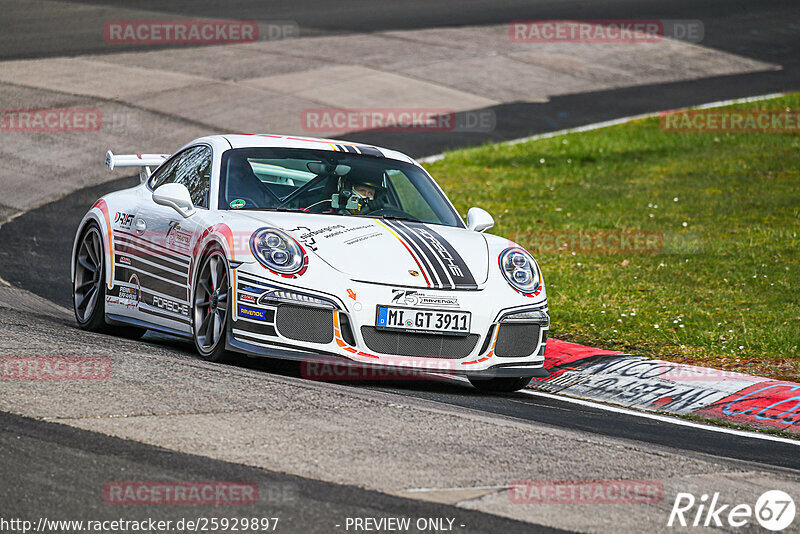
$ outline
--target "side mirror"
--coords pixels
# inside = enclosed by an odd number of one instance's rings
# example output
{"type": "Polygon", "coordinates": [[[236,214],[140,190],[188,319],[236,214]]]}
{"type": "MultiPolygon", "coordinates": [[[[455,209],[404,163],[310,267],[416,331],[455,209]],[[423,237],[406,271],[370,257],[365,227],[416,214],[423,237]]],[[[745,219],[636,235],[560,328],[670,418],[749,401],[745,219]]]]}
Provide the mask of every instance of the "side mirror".
{"type": "Polygon", "coordinates": [[[162,185],[155,190],[153,194],[153,201],[158,204],[170,207],[174,209],[184,217],[188,217],[194,214],[195,210],[189,191],[183,184],[175,183],[168,183],[162,185]]]}
{"type": "Polygon", "coordinates": [[[481,208],[473,207],[469,209],[467,216],[467,223],[468,229],[478,232],[483,232],[493,227],[494,225],[494,219],[489,213],[481,208]]]}

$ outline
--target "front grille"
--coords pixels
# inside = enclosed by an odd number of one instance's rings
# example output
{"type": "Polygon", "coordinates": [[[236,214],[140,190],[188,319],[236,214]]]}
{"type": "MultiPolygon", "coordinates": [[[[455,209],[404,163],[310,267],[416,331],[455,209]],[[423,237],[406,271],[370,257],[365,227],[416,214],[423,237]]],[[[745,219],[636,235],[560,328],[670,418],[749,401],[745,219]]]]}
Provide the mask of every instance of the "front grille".
{"type": "Polygon", "coordinates": [[[276,327],[280,335],[293,340],[317,343],[330,343],[333,339],[333,311],[307,307],[281,304],[277,307],[276,318],[276,327]]]}
{"type": "Polygon", "coordinates": [[[460,359],[469,355],[475,347],[479,339],[479,335],[473,334],[465,336],[451,336],[447,335],[397,332],[377,329],[371,326],[361,326],[361,332],[365,342],[370,350],[381,353],[413,357],[419,357],[453,359],[460,359]]]}
{"type": "Polygon", "coordinates": [[[499,357],[525,357],[533,354],[539,344],[540,325],[536,324],[510,324],[506,323],[501,325],[495,347],[495,354],[499,357]]]}

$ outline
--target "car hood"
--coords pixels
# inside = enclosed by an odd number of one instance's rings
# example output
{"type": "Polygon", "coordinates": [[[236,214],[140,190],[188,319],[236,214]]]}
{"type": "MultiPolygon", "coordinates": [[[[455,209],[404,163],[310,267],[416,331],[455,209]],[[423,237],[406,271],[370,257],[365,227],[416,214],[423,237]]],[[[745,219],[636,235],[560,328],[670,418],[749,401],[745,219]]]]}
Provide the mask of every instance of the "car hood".
{"type": "Polygon", "coordinates": [[[265,212],[236,213],[255,220],[264,226],[271,225],[284,230],[297,240],[312,255],[316,255],[335,269],[358,281],[416,287],[446,289],[475,289],[486,282],[489,264],[487,240],[482,234],[461,228],[397,220],[325,215],[265,212]]]}

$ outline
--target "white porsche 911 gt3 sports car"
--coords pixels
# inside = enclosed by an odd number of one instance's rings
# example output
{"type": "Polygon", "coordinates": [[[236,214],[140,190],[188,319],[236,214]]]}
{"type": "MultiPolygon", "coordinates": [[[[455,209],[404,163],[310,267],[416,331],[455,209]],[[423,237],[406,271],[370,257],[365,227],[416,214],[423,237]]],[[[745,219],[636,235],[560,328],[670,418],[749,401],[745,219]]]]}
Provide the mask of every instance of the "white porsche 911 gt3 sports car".
{"type": "Polygon", "coordinates": [[[211,361],[222,361],[230,351],[289,359],[339,361],[354,365],[464,375],[480,390],[509,392],[523,388],[532,377],[548,375],[542,367],[549,321],[545,288],[538,264],[528,252],[506,239],[482,233],[493,225],[493,218],[479,207],[468,210],[466,225],[432,177],[410,157],[396,151],[339,141],[275,135],[218,135],[197,139],[173,154],[105,155],[108,168],[140,166],[140,186],[102,196],[88,211],[77,230],[72,260],[75,319],[83,329],[137,336],[150,329],[193,339],[200,356],[211,361]]]}

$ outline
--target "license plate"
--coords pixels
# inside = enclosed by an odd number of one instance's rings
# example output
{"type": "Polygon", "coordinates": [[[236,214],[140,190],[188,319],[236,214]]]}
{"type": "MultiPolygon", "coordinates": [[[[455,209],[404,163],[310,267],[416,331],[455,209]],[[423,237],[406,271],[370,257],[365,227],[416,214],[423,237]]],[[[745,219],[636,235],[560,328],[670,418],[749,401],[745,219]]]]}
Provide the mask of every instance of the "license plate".
{"type": "Polygon", "coordinates": [[[418,309],[384,306],[377,306],[376,328],[399,330],[410,332],[451,334],[458,335],[467,335],[470,331],[471,313],[464,311],[451,311],[418,309]]]}

